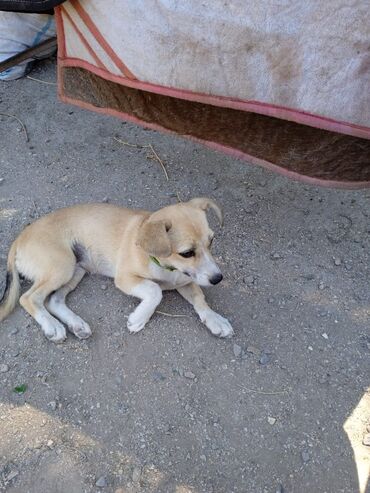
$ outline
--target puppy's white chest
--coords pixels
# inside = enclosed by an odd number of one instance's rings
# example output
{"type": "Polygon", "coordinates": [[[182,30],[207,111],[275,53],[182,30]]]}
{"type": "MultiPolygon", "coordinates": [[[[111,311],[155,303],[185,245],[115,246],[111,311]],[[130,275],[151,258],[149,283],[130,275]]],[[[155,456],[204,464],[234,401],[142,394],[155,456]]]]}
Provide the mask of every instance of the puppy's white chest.
{"type": "Polygon", "coordinates": [[[152,280],[157,281],[162,289],[175,289],[182,286],[190,283],[191,281],[190,277],[176,270],[171,271],[161,266],[159,266],[154,263],[150,267],[150,271],[152,276],[152,280]]]}

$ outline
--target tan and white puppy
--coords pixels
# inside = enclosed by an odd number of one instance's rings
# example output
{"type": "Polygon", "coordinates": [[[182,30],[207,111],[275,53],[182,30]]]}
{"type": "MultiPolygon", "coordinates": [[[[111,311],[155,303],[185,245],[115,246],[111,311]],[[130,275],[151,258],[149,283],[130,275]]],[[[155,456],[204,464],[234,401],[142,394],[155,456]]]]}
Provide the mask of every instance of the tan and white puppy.
{"type": "Polygon", "coordinates": [[[125,293],[141,299],[140,305],[129,315],[127,326],[130,332],[137,332],[144,328],[161,301],[163,290],[175,289],[192,305],[202,321],[215,336],[228,337],[234,333],[228,320],[215,312],[209,307],[199,286],[207,286],[219,283],[222,279],[222,275],[210,251],[214,234],[209,227],[205,212],[209,208],[213,209],[222,224],[223,219],[221,210],[213,200],[205,198],[197,198],[187,202],[168,206],[153,213],[141,210],[132,210],[108,204],[86,204],[60,209],[41,218],[25,228],[12,245],[8,255],[6,288],[0,307],[0,322],[14,309],[20,294],[19,273],[32,282],[32,287],[20,297],[20,304],[40,325],[46,337],[54,342],[61,342],[67,337],[64,325],[79,338],[84,339],[92,334],[88,324],[68,308],[65,302],[66,297],[81,281],[86,272],[97,273],[113,278],[116,286],[125,293]]]}

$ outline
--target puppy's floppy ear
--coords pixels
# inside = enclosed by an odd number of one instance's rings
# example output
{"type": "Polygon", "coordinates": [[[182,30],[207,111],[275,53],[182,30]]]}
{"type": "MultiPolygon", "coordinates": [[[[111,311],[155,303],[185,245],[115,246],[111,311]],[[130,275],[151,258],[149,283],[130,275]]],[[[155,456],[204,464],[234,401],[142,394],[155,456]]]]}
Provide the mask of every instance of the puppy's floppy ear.
{"type": "Polygon", "coordinates": [[[207,198],[195,198],[187,202],[192,206],[198,208],[199,208],[205,211],[211,208],[214,210],[221,225],[222,227],[224,222],[222,209],[216,204],[216,202],[211,199],[207,198]]]}
{"type": "Polygon", "coordinates": [[[144,221],[141,227],[140,227],[136,244],[145,250],[148,254],[164,258],[169,257],[172,252],[171,245],[168,233],[172,226],[171,222],[167,220],[151,221],[149,220],[144,221]]]}

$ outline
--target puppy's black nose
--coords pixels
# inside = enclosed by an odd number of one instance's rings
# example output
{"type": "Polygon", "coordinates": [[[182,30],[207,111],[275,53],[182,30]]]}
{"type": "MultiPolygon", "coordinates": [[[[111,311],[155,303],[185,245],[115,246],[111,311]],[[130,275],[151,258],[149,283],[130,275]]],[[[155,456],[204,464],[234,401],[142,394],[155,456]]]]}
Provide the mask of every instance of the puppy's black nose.
{"type": "Polygon", "coordinates": [[[216,274],[209,279],[209,282],[213,285],[215,285],[222,281],[223,277],[221,273],[217,273],[219,274],[216,274]]]}

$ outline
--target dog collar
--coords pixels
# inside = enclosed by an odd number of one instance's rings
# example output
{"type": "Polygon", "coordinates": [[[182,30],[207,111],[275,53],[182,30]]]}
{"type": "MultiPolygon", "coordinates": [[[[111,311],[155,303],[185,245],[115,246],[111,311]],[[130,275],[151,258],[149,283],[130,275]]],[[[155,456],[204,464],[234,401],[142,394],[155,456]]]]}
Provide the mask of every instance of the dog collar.
{"type": "Polygon", "coordinates": [[[171,272],[177,270],[175,267],[165,265],[161,265],[161,264],[157,258],[153,256],[150,256],[150,260],[155,264],[160,267],[171,272]]]}

